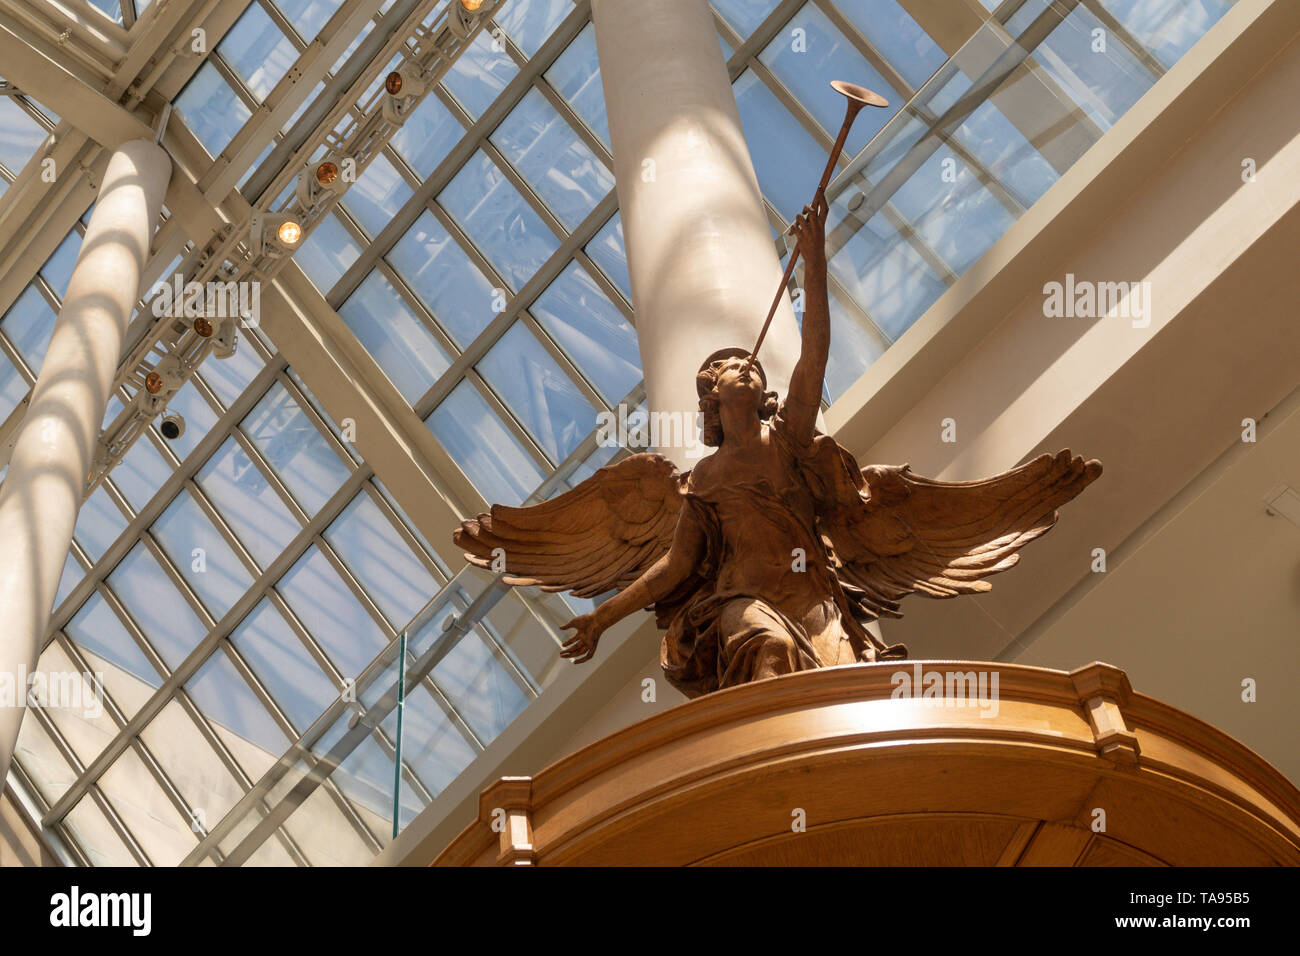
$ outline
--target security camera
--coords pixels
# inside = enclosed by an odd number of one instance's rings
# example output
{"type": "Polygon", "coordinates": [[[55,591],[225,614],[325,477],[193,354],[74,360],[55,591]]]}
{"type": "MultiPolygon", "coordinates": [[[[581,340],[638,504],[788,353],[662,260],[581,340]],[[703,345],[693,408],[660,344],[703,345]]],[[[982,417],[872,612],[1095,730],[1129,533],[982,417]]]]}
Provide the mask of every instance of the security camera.
{"type": "Polygon", "coordinates": [[[163,437],[169,440],[176,440],[184,434],[186,426],[183,418],[179,413],[172,411],[163,416],[160,426],[160,430],[163,437]]]}

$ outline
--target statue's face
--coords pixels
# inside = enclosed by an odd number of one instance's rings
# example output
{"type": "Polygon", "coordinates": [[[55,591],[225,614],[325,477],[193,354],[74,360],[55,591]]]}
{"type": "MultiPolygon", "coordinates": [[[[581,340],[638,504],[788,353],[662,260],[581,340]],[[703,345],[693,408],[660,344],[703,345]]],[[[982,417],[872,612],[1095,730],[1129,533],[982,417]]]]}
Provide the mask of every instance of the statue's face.
{"type": "Polygon", "coordinates": [[[746,360],[741,358],[730,358],[723,361],[718,370],[717,377],[716,392],[720,403],[740,403],[757,409],[762,402],[764,393],[763,381],[756,369],[746,367],[746,360]]]}

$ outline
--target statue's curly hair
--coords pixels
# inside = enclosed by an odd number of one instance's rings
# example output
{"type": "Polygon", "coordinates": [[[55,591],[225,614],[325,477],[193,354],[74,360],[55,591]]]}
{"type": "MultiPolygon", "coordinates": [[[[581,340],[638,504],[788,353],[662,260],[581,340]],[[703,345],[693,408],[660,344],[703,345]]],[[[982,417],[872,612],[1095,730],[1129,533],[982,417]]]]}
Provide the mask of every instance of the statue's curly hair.
{"type": "MultiPolygon", "coordinates": [[[[731,358],[746,358],[749,353],[741,349],[734,348],[720,350],[709,357],[696,374],[696,386],[699,399],[699,409],[703,419],[702,440],[705,445],[712,447],[721,446],[724,437],[715,392],[721,366],[731,358]]],[[[765,390],[757,412],[761,421],[769,420],[779,409],[778,392],[765,390]]],[[[754,366],[765,388],[767,383],[766,375],[760,364],[756,360],[754,366]]]]}

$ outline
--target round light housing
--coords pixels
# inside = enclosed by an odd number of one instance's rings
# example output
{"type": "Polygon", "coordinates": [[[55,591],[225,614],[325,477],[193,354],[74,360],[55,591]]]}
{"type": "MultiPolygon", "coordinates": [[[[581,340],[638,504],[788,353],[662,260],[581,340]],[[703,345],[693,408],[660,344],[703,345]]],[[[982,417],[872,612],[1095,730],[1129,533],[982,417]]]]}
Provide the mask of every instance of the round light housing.
{"type": "Polygon", "coordinates": [[[388,74],[385,80],[385,89],[389,95],[396,96],[400,94],[403,86],[403,79],[401,75],[398,71],[393,71],[388,74]]]}
{"type": "Polygon", "coordinates": [[[210,320],[203,316],[199,316],[194,319],[193,328],[198,335],[204,338],[210,337],[213,333],[214,329],[210,320]]]}
{"type": "Polygon", "coordinates": [[[475,12],[482,6],[483,0],[460,0],[462,7],[469,12],[475,12]]]}
{"type": "Polygon", "coordinates": [[[150,372],[145,379],[145,388],[151,394],[156,395],[162,390],[164,382],[162,376],[156,372],[150,372]]]}
{"type": "Polygon", "coordinates": [[[335,163],[328,161],[319,164],[316,170],[315,176],[318,183],[323,186],[328,186],[337,180],[339,175],[339,168],[335,163]]]}
{"type": "Polygon", "coordinates": [[[290,220],[283,223],[278,227],[276,235],[279,241],[287,246],[293,246],[297,244],[302,237],[302,227],[298,222],[290,220]]]}

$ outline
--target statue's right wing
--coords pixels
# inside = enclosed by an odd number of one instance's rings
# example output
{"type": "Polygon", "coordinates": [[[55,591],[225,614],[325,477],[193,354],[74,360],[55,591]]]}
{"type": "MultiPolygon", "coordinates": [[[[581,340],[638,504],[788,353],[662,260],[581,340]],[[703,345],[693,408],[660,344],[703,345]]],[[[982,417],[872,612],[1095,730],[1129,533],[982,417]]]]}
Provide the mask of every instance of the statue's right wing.
{"type": "Polygon", "coordinates": [[[641,453],[600,469],[573,489],[546,502],[526,507],[491,506],[491,512],[463,522],[453,537],[471,563],[489,570],[506,570],[505,582],[514,585],[540,585],[544,591],[570,591],[577,597],[591,597],[628,586],[669,550],[678,520],[687,473],[680,473],[670,461],[656,454],[641,453]]]}

